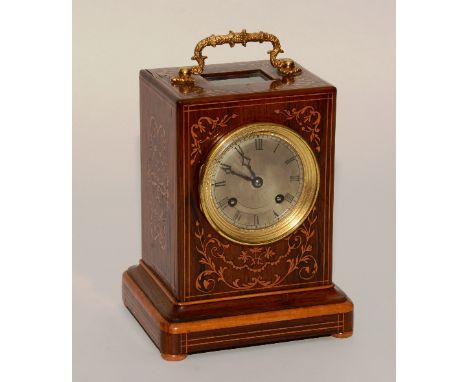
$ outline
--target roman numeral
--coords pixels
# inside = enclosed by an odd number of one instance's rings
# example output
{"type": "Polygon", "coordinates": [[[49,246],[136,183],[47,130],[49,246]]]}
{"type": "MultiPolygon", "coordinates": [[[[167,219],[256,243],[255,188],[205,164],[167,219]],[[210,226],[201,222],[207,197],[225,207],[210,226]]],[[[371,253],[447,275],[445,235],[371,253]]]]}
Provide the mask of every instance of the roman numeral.
{"type": "Polygon", "coordinates": [[[217,187],[225,186],[226,185],[226,181],[224,180],[222,181],[221,181],[214,183],[214,186],[217,187]]]}
{"type": "Polygon", "coordinates": [[[241,212],[238,210],[236,210],[236,212],[233,218],[233,220],[235,223],[240,220],[240,218],[241,212]]]}
{"type": "Polygon", "coordinates": [[[296,160],[296,156],[295,155],[285,161],[284,163],[287,165],[293,161],[296,160]]]}
{"type": "Polygon", "coordinates": [[[294,198],[290,193],[286,193],[285,198],[290,204],[294,199],[294,198]]]}
{"type": "Polygon", "coordinates": [[[254,225],[257,226],[259,225],[259,217],[258,215],[254,215],[254,225]]]}
{"type": "Polygon", "coordinates": [[[278,143],[273,151],[273,153],[275,153],[280,144],[281,143],[278,143]]]}
{"type": "Polygon", "coordinates": [[[279,216],[279,214],[275,211],[273,209],[273,213],[276,218],[280,217],[279,216]]]}
{"type": "Polygon", "coordinates": [[[290,182],[296,181],[300,181],[300,179],[301,179],[299,175],[293,175],[295,176],[290,176],[290,182]]]}
{"type": "Polygon", "coordinates": [[[256,138],[255,141],[255,146],[256,150],[263,150],[263,139],[261,138],[256,138]]]}
{"type": "Polygon", "coordinates": [[[219,203],[218,201],[218,207],[222,209],[227,208],[225,207],[229,204],[228,203],[229,198],[227,197],[223,198],[219,203]]]}

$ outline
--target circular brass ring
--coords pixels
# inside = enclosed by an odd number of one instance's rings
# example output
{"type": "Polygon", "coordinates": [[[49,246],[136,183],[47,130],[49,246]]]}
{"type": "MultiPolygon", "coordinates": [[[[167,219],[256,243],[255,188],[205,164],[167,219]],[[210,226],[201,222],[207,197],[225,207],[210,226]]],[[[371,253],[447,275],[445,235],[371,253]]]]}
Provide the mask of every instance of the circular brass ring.
{"type": "Polygon", "coordinates": [[[301,225],[310,213],[316,201],[319,189],[320,178],[318,162],[308,143],[296,132],[285,126],[272,123],[254,123],[239,128],[229,133],[217,142],[210,152],[200,173],[200,202],[201,208],[212,227],[221,235],[230,240],[241,244],[252,245],[259,245],[271,243],[279,240],[288,235],[301,225]],[[304,179],[303,184],[303,189],[296,204],[286,216],[271,226],[257,229],[247,229],[238,227],[227,221],[218,208],[212,193],[211,178],[218,164],[215,160],[219,153],[223,151],[234,141],[243,136],[258,134],[258,133],[267,134],[281,138],[293,147],[302,162],[304,179]]]}

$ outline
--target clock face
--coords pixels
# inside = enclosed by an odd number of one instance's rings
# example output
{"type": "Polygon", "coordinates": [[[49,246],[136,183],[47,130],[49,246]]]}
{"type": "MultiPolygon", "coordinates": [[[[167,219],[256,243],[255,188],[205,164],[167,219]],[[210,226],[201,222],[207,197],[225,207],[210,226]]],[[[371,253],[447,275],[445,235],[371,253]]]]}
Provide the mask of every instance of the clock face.
{"type": "Polygon", "coordinates": [[[201,205],[209,222],[222,235],[234,241],[251,245],[262,244],[278,240],[294,230],[307,216],[314,204],[318,190],[318,166],[314,155],[305,141],[293,131],[281,125],[262,123],[249,125],[234,131],[222,139],[210,153],[203,169],[200,186],[201,205]]]}
{"type": "Polygon", "coordinates": [[[293,210],[303,190],[303,165],[301,159],[295,149],[283,138],[263,132],[253,134],[243,135],[234,140],[213,159],[219,164],[213,171],[211,179],[212,194],[217,207],[226,220],[235,226],[246,229],[258,229],[272,226],[293,210]]]}

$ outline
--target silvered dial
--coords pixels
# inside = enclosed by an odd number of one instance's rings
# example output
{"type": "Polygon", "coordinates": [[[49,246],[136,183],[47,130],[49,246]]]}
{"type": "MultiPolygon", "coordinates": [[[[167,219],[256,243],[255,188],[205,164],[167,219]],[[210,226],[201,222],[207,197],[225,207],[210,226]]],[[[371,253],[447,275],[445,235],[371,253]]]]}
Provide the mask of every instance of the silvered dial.
{"type": "Polygon", "coordinates": [[[225,220],[236,227],[250,230],[268,228],[287,216],[295,207],[304,188],[304,171],[301,159],[297,152],[287,141],[276,135],[261,132],[241,136],[234,140],[214,157],[215,166],[211,175],[211,192],[214,198],[215,205],[225,220]]]}

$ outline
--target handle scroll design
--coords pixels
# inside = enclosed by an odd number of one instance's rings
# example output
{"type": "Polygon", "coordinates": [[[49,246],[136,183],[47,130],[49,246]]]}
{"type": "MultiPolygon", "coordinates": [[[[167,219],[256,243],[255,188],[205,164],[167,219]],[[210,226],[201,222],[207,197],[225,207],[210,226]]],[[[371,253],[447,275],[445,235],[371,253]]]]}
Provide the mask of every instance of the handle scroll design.
{"type": "Polygon", "coordinates": [[[197,62],[198,65],[191,67],[186,67],[180,68],[178,76],[172,78],[171,83],[175,85],[186,85],[195,83],[191,75],[200,75],[204,70],[206,57],[202,53],[203,49],[208,46],[215,47],[221,45],[228,44],[232,49],[236,44],[240,44],[245,47],[248,42],[260,42],[258,43],[269,42],[273,45],[272,49],[267,52],[270,56],[270,64],[277,69],[281,75],[296,75],[301,72],[301,68],[297,67],[292,59],[278,59],[277,55],[284,52],[281,47],[280,41],[275,35],[260,31],[261,32],[249,33],[244,29],[240,32],[235,32],[231,31],[227,34],[223,35],[212,35],[199,41],[195,47],[194,54],[191,59],[197,62]]]}

